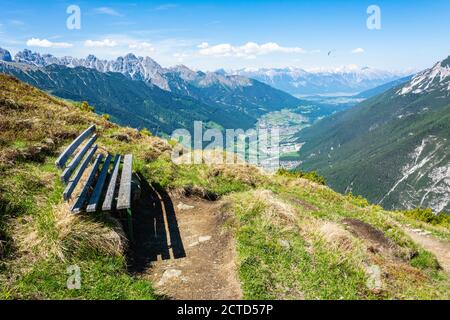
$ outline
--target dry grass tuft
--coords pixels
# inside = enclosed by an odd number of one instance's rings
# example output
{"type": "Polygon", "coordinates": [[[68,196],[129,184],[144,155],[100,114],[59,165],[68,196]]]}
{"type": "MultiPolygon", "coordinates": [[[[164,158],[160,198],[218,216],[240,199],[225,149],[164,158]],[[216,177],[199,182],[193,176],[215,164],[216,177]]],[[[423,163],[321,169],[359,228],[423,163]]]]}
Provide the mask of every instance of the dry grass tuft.
{"type": "Polygon", "coordinates": [[[237,180],[249,186],[254,187],[262,184],[266,179],[266,174],[256,167],[250,165],[240,164],[236,164],[234,165],[215,165],[211,167],[208,173],[208,177],[212,177],[223,176],[224,178],[237,180]]]}
{"type": "Polygon", "coordinates": [[[87,216],[75,215],[70,212],[70,205],[67,203],[63,203],[54,208],[52,217],[54,220],[49,222],[52,224],[53,232],[42,233],[37,225],[37,220],[35,217],[27,216],[15,223],[13,235],[14,235],[14,243],[17,250],[15,254],[19,260],[27,260],[29,265],[33,262],[46,259],[55,256],[64,262],[69,257],[81,255],[85,252],[95,252],[112,256],[122,256],[126,250],[127,242],[125,234],[119,221],[109,216],[102,217],[102,221],[97,221],[93,218],[87,216]]]}
{"type": "Polygon", "coordinates": [[[58,233],[58,239],[61,244],[61,249],[65,251],[78,251],[83,247],[88,250],[112,256],[119,256],[123,255],[126,249],[127,243],[126,237],[119,221],[108,215],[102,216],[102,221],[97,221],[89,216],[75,215],[71,213],[67,204],[61,204],[56,210],[56,221],[55,226],[58,233]]]}
{"type": "Polygon", "coordinates": [[[295,209],[290,205],[278,198],[272,191],[266,190],[257,190],[253,192],[254,201],[258,202],[263,203],[265,207],[264,206],[263,217],[268,223],[282,226],[295,227],[297,220],[297,214],[295,209]]]}
{"type": "Polygon", "coordinates": [[[325,222],[319,229],[323,236],[325,240],[333,246],[340,250],[346,251],[350,251],[354,249],[354,239],[352,235],[340,225],[336,223],[332,222],[325,222]]]}

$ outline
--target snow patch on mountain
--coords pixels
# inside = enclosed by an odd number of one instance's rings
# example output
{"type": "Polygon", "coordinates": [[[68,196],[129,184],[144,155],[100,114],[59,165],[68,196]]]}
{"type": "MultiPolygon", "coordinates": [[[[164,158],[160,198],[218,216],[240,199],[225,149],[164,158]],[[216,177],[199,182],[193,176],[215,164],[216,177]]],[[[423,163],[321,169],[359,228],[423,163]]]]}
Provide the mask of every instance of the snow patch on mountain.
{"type": "Polygon", "coordinates": [[[398,179],[384,196],[379,203],[381,204],[391,197],[398,197],[398,203],[403,204],[403,207],[410,208],[427,206],[432,208],[434,212],[441,212],[450,206],[450,164],[448,156],[450,148],[447,144],[447,139],[434,136],[429,136],[421,140],[423,141],[408,155],[409,161],[402,167],[400,175],[398,179]]]}
{"type": "Polygon", "coordinates": [[[420,207],[427,200],[431,203],[433,208],[435,212],[440,212],[446,208],[450,203],[450,162],[445,165],[440,167],[435,167],[428,177],[432,180],[432,185],[428,188],[426,188],[420,202],[420,207]],[[439,195],[438,197],[435,195],[439,195]]]}
{"type": "Polygon", "coordinates": [[[435,91],[450,91],[450,63],[446,62],[450,59],[450,57],[445,60],[437,63],[431,68],[423,71],[419,73],[408,83],[398,90],[397,94],[402,95],[410,94],[411,93],[416,94],[429,93],[435,91]]]}

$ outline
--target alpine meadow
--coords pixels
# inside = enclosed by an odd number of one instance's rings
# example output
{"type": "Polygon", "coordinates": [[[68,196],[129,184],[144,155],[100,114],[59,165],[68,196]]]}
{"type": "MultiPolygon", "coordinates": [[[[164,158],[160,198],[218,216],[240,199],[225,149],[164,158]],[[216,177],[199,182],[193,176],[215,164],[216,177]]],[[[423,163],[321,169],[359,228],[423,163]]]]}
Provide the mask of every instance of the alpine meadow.
{"type": "MultiPolygon", "coordinates": [[[[447,33],[450,27],[449,1],[380,1],[370,5],[361,1],[185,1],[170,3],[155,1],[92,1],[84,2],[3,0],[0,18],[0,297],[3,305],[18,311],[23,300],[39,300],[38,306],[50,300],[110,300],[113,313],[119,300],[147,300],[141,307],[177,318],[270,318],[309,307],[316,312],[334,311],[334,300],[370,300],[366,308],[378,308],[380,300],[450,300],[450,45],[447,33]],[[319,307],[309,300],[322,300],[319,307]]],[[[136,305],[119,308],[134,311],[136,305]]]]}

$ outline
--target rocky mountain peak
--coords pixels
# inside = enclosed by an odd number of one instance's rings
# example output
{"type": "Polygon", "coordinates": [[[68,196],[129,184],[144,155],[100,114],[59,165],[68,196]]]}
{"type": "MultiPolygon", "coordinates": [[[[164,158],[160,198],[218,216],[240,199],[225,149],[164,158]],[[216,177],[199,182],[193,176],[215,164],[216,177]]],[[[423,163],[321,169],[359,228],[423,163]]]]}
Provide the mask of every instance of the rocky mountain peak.
{"type": "Polygon", "coordinates": [[[189,81],[193,81],[197,79],[200,75],[196,72],[184,65],[178,65],[174,67],[170,67],[169,72],[175,73],[181,78],[184,80],[189,81]]]}
{"type": "Polygon", "coordinates": [[[432,68],[424,70],[413,77],[411,81],[404,85],[397,93],[401,95],[412,94],[417,94],[428,93],[436,91],[450,92],[450,56],[442,61],[435,64],[432,68]]]}
{"type": "Polygon", "coordinates": [[[2,61],[11,62],[12,60],[10,52],[8,50],[1,48],[0,49],[0,61],[2,61]]]}
{"type": "Polygon", "coordinates": [[[446,59],[441,62],[441,67],[445,68],[446,67],[450,67],[450,57],[449,55],[446,59]]]}

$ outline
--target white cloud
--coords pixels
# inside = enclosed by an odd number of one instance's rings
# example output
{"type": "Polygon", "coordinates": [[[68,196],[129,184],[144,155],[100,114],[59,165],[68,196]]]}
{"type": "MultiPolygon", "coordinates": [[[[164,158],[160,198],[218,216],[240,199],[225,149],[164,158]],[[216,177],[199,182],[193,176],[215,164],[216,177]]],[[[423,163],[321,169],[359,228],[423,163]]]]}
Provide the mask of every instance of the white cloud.
{"type": "Polygon", "coordinates": [[[32,47],[54,48],[68,48],[73,47],[73,44],[68,43],[64,42],[53,42],[46,39],[30,38],[26,43],[27,46],[32,47]]]}
{"type": "Polygon", "coordinates": [[[103,14],[113,16],[124,16],[115,10],[109,7],[99,7],[94,9],[94,12],[98,14],[103,14]]]}
{"type": "Polygon", "coordinates": [[[254,42],[249,42],[241,46],[234,46],[230,44],[219,44],[214,46],[210,46],[207,42],[203,42],[202,44],[198,45],[200,55],[215,56],[224,57],[228,56],[241,57],[252,59],[259,55],[265,55],[273,53],[303,53],[307,52],[302,48],[296,47],[285,47],[281,46],[276,43],[272,42],[266,43],[261,45],[254,42]]]}
{"type": "Polygon", "coordinates": [[[147,42],[137,42],[129,44],[129,48],[131,49],[144,50],[144,49],[150,51],[154,51],[154,49],[153,45],[147,42]]]}
{"type": "Polygon", "coordinates": [[[201,43],[200,45],[196,46],[201,49],[205,49],[209,47],[209,44],[206,42],[201,43]]]}
{"type": "Polygon", "coordinates": [[[366,51],[362,48],[357,48],[353,50],[352,49],[351,53],[356,54],[361,54],[365,52],[366,51]]]}
{"type": "Polygon", "coordinates": [[[108,39],[103,39],[105,40],[98,41],[90,40],[86,40],[83,44],[87,47],[93,48],[92,47],[98,48],[109,47],[115,47],[119,44],[116,41],[108,39]]]}

